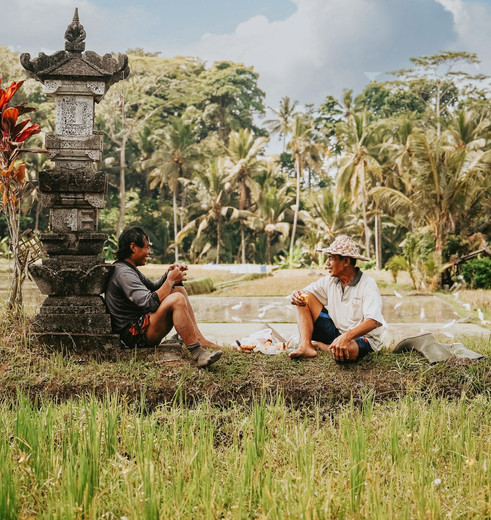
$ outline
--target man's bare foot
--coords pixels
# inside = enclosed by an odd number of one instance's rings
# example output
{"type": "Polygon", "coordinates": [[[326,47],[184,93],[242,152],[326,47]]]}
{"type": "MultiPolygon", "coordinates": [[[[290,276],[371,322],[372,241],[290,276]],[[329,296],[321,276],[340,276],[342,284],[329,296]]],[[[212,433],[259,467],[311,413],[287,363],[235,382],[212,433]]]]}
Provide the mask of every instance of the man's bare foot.
{"type": "Polygon", "coordinates": [[[289,357],[293,359],[294,358],[305,357],[309,358],[313,358],[317,356],[317,351],[311,346],[299,346],[299,347],[289,354],[289,357]]]}
{"type": "Polygon", "coordinates": [[[319,341],[312,341],[312,345],[315,349],[325,351],[331,351],[331,347],[330,344],[326,344],[319,341]]]}

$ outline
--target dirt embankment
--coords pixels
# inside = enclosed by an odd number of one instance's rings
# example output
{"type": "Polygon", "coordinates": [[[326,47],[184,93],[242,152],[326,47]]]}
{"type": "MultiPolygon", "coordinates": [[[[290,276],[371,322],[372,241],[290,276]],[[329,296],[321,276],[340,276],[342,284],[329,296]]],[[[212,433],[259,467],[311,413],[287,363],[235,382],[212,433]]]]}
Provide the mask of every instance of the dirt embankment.
{"type": "Polygon", "coordinates": [[[275,400],[281,395],[288,404],[298,408],[308,408],[315,405],[328,410],[352,401],[359,404],[369,395],[378,401],[400,399],[409,394],[417,393],[431,399],[436,397],[459,398],[464,393],[469,397],[481,394],[488,399],[491,388],[491,363],[489,359],[491,343],[488,339],[485,345],[471,345],[473,349],[487,353],[488,357],[480,360],[453,360],[431,366],[416,353],[393,354],[387,351],[371,355],[357,363],[345,365],[336,365],[329,353],[322,353],[315,359],[292,361],[286,355],[268,356],[257,354],[249,355],[226,349],[220,361],[208,370],[197,370],[186,360],[166,362],[159,353],[148,354],[144,358],[127,353],[119,360],[98,362],[91,358],[63,356],[42,348],[10,347],[0,348],[0,398],[11,399],[19,392],[42,398],[62,400],[92,394],[102,397],[108,394],[116,394],[130,401],[144,401],[149,409],[178,399],[190,406],[195,402],[208,399],[217,406],[226,407],[233,403],[250,403],[259,398],[275,400]]]}

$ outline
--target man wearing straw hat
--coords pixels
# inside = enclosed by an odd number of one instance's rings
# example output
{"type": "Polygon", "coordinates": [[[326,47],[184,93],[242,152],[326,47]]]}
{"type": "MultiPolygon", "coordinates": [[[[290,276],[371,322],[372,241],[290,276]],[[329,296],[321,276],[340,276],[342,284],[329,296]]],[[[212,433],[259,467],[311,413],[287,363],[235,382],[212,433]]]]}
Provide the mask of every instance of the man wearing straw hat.
{"type": "Polygon", "coordinates": [[[302,290],[295,290],[291,296],[291,304],[296,306],[297,322],[300,338],[298,348],[289,354],[291,358],[317,357],[317,349],[330,351],[336,361],[341,362],[358,360],[370,353],[380,349],[381,326],[384,322],[382,314],[382,301],[376,282],[356,266],[356,260],[370,260],[360,254],[357,246],[350,237],[344,235],[336,238],[329,247],[317,250],[328,253],[327,266],[329,274],[310,284],[302,290]]]}

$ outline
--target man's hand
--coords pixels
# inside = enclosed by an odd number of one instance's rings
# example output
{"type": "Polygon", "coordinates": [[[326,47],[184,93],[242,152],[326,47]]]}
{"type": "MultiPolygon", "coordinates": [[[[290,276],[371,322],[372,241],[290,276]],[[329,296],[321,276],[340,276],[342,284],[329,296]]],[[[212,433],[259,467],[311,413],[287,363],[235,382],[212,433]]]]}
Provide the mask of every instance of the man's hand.
{"type": "Polygon", "coordinates": [[[167,279],[169,283],[172,287],[176,284],[183,281],[187,280],[187,271],[188,267],[183,264],[175,264],[170,266],[167,272],[167,279]]]}
{"type": "Polygon", "coordinates": [[[174,264],[170,265],[167,271],[167,273],[168,275],[170,271],[177,269],[181,271],[186,271],[188,270],[188,266],[185,264],[174,264]]]}
{"type": "Polygon", "coordinates": [[[302,306],[306,306],[307,304],[308,295],[309,293],[305,291],[299,290],[295,290],[291,295],[290,303],[293,305],[302,306]]]}
{"type": "Polygon", "coordinates": [[[345,333],[335,338],[330,345],[330,349],[332,353],[335,360],[338,361],[342,361],[349,360],[349,348],[351,341],[345,333]]]}

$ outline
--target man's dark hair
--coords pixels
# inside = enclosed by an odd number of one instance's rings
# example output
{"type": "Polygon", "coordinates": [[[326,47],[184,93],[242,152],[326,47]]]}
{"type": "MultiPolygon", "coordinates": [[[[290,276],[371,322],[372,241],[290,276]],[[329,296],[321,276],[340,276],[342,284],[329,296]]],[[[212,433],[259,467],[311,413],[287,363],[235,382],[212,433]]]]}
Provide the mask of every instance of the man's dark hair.
{"type": "Polygon", "coordinates": [[[118,250],[116,253],[118,260],[123,260],[130,257],[132,253],[130,246],[132,242],[133,243],[140,247],[145,247],[145,240],[149,241],[149,237],[142,228],[137,226],[135,226],[124,229],[120,236],[118,240],[118,250]]]}

